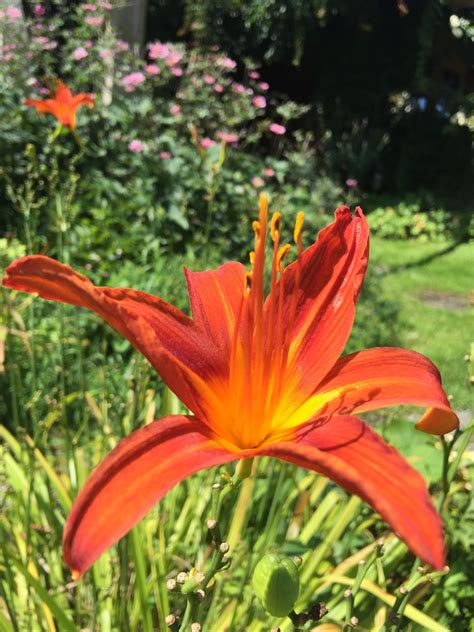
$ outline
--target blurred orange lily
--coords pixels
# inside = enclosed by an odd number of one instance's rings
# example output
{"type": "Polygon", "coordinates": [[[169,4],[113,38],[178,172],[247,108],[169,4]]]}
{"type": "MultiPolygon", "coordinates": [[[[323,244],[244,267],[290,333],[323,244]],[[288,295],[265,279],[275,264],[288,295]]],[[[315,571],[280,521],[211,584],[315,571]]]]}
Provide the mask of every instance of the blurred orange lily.
{"type": "Polygon", "coordinates": [[[284,261],[290,246],[280,244],[281,215],[274,214],[268,228],[266,196],[261,196],[259,220],[254,222],[255,250],[251,255],[252,269],[249,273],[241,263],[228,262],[216,270],[195,273],[185,270],[192,313],[191,319],[161,299],[137,290],[99,287],[69,267],[45,256],[28,256],[9,265],[3,285],[93,310],[127,338],[149,361],[194,415],[168,416],[137,430],[120,443],[93,472],[76,500],[67,521],[63,541],[64,559],[77,578],[108,548],[136,524],[163,495],[184,478],[204,468],[258,455],[275,457],[320,472],[371,504],[420,558],[439,570],[444,563],[442,526],[421,476],[390,446],[354,414],[400,403],[429,407],[417,425],[422,430],[440,435],[456,428],[459,423],[444,394],[436,367],[419,353],[395,348],[372,348],[339,358],[351,331],[357,298],[367,265],[369,228],[360,208],[353,217],[348,207],[337,208],[334,222],[321,231],[316,242],[304,251],[302,247],[302,214],[298,215],[294,234],[298,252],[297,260],[285,267],[284,261]],[[265,245],[270,235],[273,251],[270,290],[265,298],[264,279],[265,245]]]}
{"type": "Polygon", "coordinates": [[[28,106],[32,106],[36,107],[37,111],[42,114],[46,112],[51,114],[62,124],[73,130],[76,128],[76,110],[82,105],[87,105],[92,108],[95,102],[94,95],[86,93],[79,93],[74,96],[70,89],[61,81],[57,81],[55,93],[53,98],[42,99],[26,99],[24,103],[28,106]]]}

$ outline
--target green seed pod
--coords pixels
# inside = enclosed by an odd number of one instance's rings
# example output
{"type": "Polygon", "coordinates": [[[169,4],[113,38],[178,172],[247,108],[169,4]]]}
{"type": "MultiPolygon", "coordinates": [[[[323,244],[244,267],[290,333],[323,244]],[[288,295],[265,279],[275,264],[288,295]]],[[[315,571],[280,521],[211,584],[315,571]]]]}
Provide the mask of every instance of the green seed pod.
{"type": "Polygon", "coordinates": [[[287,615],[291,612],[299,594],[299,576],[297,567],[293,561],[289,558],[284,558],[274,554],[267,554],[258,562],[254,570],[253,577],[253,587],[256,594],[265,609],[272,615],[278,617],[282,617],[287,615]]]}

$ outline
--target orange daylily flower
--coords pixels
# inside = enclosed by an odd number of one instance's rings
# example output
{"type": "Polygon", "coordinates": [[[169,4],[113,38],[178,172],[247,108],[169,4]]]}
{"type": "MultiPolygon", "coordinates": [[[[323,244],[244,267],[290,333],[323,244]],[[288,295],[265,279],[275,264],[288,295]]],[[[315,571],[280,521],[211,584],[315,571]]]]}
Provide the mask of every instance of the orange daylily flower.
{"type": "Polygon", "coordinates": [[[298,259],[285,268],[284,260],[290,245],[280,245],[281,215],[274,213],[268,230],[266,196],[261,196],[259,221],[254,222],[255,240],[251,273],[240,263],[228,262],[216,270],[195,273],[185,270],[192,312],[192,319],[159,298],[136,290],[99,287],[66,265],[44,256],[25,256],[9,266],[2,284],[13,289],[37,293],[44,298],[85,307],[99,314],[144,355],[193,414],[169,416],[141,428],[122,441],[94,471],[77,497],[65,527],[63,542],[64,560],[78,578],[102,553],[124,535],[179,481],[204,468],[255,456],[271,456],[320,472],[370,504],[393,528],[417,556],[439,570],[444,563],[442,526],[421,475],[355,414],[401,403],[429,407],[417,426],[430,433],[443,434],[457,427],[458,421],[445,396],[436,367],[426,358],[416,352],[393,348],[368,349],[340,358],[353,325],[356,303],[368,261],[368,226],[360,208],[353,217],[348,207],[337,208],[334,222],[320,233],[316,242],[304,251],[302,247],[302,214],[298,215],[295,231],[298,259]],[[273,250],[270,291],[265,298],[264,280],[265,244],[270,236],[273,250]]]}
{"type": "Polygon", "coordinates": [[[55,93],[53,98],[41,99],[26,99],[24,103],[28,106],[32,106],[36,107],[37,111],[42,114],[46,112],[51,114],[62,124],[73,130],[76,128],[76,110],[82,105],[94,106],[95,100],[94,95],[86,93],[79,93],[74,96],[70,89],[61,81],[57,81],[55,93]]]}

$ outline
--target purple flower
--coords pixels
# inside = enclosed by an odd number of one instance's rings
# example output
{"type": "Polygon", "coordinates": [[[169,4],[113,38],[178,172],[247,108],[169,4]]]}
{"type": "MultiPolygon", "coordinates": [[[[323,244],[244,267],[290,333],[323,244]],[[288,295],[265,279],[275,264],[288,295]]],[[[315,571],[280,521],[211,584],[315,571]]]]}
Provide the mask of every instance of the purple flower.
{"type": "Polygon", "coordinates": [[[217,137],[221,139],[223,141],[230,144],[238,142],[239,138],[237,134],[224,131],[218,131],[217,133],[217,137]]]}
{"type": "Polygon", "coordinates": [[[286,128],[282,125],[275,123],[271,123],[273,124],[270,124],[269,128],[271,132],[277,135],[282,135],[286,133],[286,128]]]}
{"type": "Polygon", "coordinates": [[[217,60],[217,64],[222,67],[232,70],[237,66],[235,65],[237,65],[235,61],[228,57],[224,58],[220,58],[217,60]]]}
{"type": "Polygon", "coordinates": [[[92,16],[88,16],[85,18],[85,22],[89,25],[94,26],[99,26],[103,23],[103,18],[98,16],[96,17],[92,16]]]}
{"type": "Polygon", "coordinates": [[[145,75],[141,72],[134,72],[124,76],[121,81],[127,91],[132,91],[140,84],[145,81],[145,75]]]}
{"type": "Polygon", "coordinates": [[[152,75],[157,75],[161,73],[161,69],[155,64],[149,64],[145,66],[145,70],[147,74],[152,75]]]}
{"type": "Polygon", "coordinates": [[[253,105],[258,108],[265,108],[267,104],[265,97],[261,96],[255,96],[252,100],[253,105]]]}
{"type": "Polygon", "coordinates": [[[169,56],[170,51],[168,46],[160,42],[156,42],[149,45],[149,50],[148,54],[149,58],[153,60],[158,59],[165,59],[169,56]]]}
{"type": "Polygon", "coordinates": [[[144,150],[144,145],[141,140],[134,139],[129,143],[128,148],[131,151],[136,153],[141,152],[144,150]]]}
{"type": "Polygon", "coordinates": [[[85,48],[81,47],[77,47],[73,52],[73,56],[74,60],[78,61],[83,59],[88,56],[88,53],[85,48]]]}
{"type": "Polygon", "coordinates": [[[209,148],[214,146],[216,145],[216,141],[213,140],[213,139],[206,137],[202,139],[200,143],[201,147],[205,148],[209,148]]]}
{"type": "Polygon", "coordinates": [[[45,6],[41,4],[38,4],[34,6],[33,12],[35,16],[35,17],[39,18],[46,14],[46,10],[45,6]]]}

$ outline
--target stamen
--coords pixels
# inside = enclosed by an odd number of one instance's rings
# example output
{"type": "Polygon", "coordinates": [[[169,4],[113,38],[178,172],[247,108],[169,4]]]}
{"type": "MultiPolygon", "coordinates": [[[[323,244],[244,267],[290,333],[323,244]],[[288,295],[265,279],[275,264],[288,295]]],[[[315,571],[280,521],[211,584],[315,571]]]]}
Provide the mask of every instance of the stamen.
{"type": "Polygon", "coordinates": [[[298,253],[299,255],[302,248],[302,231],[304,219],[304,212],[300,211],[297,214],[294,231],[294,240],[298,247],[298,253]]]}
{"type": "Polygon", "coordinates": [[[281,229],[281,213],[275,212],[272,217],[271,221],[270,230],[271,237],[274,242],[278,240],[280,235],[281,229]]]}

